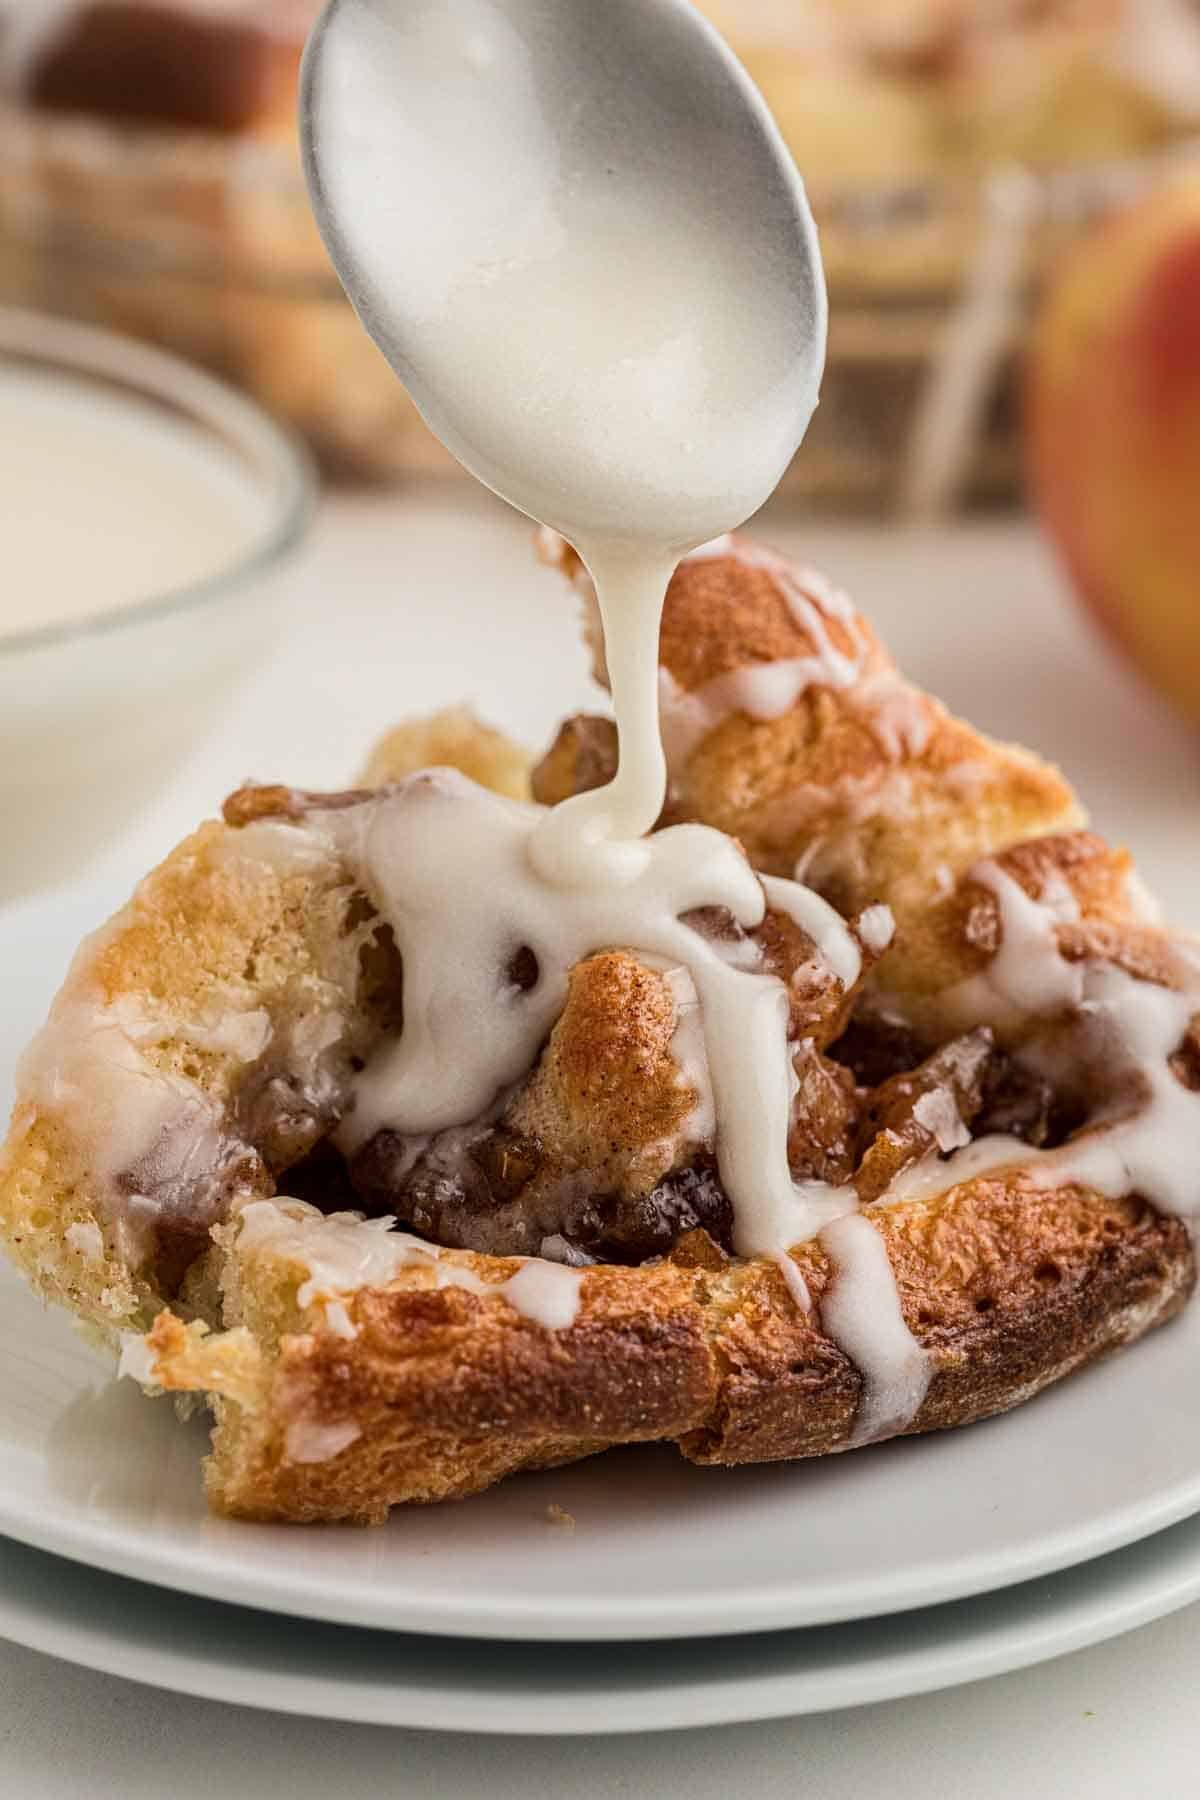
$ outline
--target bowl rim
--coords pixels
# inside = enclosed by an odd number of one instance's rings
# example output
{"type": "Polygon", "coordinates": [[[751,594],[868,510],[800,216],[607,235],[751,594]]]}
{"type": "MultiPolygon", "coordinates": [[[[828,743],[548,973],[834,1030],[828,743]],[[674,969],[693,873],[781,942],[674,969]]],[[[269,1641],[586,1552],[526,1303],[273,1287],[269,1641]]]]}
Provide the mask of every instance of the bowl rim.
{"type": "Polygon", "coordinates": [[[233,386],[169,352],[110,330],[20,308],[0,306],[0,368],[26,364],[123,391],[132,401],[159,405],[185,426],[216,440],[264,471],[264,521],[232,563],[212,575],[136,601],[118,604],[84,616],[0,636],[0,659],[110,634],[215,603],[281,561],[298,546],[315,512],[320,485],[312,458],[301,439],[233,386]]]}

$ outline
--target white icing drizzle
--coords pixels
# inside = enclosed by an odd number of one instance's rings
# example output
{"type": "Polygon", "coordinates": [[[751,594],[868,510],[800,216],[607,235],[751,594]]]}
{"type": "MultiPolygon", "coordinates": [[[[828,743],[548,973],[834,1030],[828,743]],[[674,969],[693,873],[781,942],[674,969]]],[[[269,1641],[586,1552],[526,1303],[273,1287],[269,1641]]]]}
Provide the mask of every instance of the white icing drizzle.
{"type": "Polygon", "coordinates": [[[694,981],[685,967],[674,967],[666,971],[676,1008],[676,1021],[671,1041],[671,1052],[680,1085],[695,1092],[696,1101],[684,1124],[682,1136],[685,1142],[696,1144],[713,1140],[717,1128],[705,1042],[703,1014],[694,981]]]}
{"type": "Polygon", "coordinates": [[[968,879],[990,891],[998,905],[1001,935],[998,948],[982,971],[947,990],[938,1003],[948,1021],[970,1027],[985,1022],[1005,1031],[1017,1028],[1030,1016],[1077,1009],[1082,999],[1085,965],[1068,963],[1059,954],[1056,932],[1058,924],[1078,919],[1078,908],[1071,891],[1063,882],[1043,891],[1043,899],[1032,899],[1019,882],[989,859],[972,867],[968,879]]]}
{"type": "MultiPolygon", "coordinates": [[[[770,908],[787,916],[812,939],[821,958],[845,988],[852,988],[862,974],[862,958],[859,944],[845,921],[832,905],[814,891],[796,882],[763,875],[762,882],[770,908]]],[[[886,908],[879,908],[890,919],[891,915],[886,908]]]]}
{"type": "MultiPolygon", "coordinates": [[[[28,1047],[18,1067],[17,1085],[20,1099],[51,1115],[68,1114],[75,1135],[88,1146],[94,1175],[111,1185],[156,1157],[162,1168],[203,1168],[219,1161],[223,1130],[220,1110],[195,1084],[159,1068],[146,1057],[126,1027],[121,1010],[80,989],[69,979],[47,1022],[28,1047]]],[[[122,1189],[112,1217],[118,1254],[135,1265],[142,1260],[147,1232],[157,1216],[157,1207],[143,1195],[122,1189]]]]}
{"type": "Polygon", "coordinates": [[[1030,1165],[1042,1154],[1016,1138],[1007,1135],[995,1134],[974,1140],[945,1159],[929,1156],[909,1164],[893,1176],[885,1193],[873,1204],[886,1205],[923,1202],[934,1199],[956,1186],[1005,1170],[1030,1165]]]}
{"type": "Polygon", "coordinates": [[[903,1318],[897,1287],[883,1240],[865,1215],[853,1214],[830,1223],[821,1234],[821,1244],[836,1266],[836,1276],[820,1307],[823,1326],[864,1375],[865,1385],[848,1447],[856,1447],[895,1434],[913,1421],[925,1397],[932,1374],[928,1357],[913,1338],[903,1318]]]}
{"type": "Polygon", "coordinates": [[[352,1341],[357,1338],[358,1332],[343,1301],[335,1299],[326,1299],[324,1305],[324,1317],[326,1328],[334,1334],[348,1341],[352,1341]]]}
{"type": "Polygon", "coordinates": [[[949,1153],[966,1145],[970,1140],[970,1133],[963,1121],[952,1091],[947,1087],[939,1087],[921,1094],[913,1104],[912,1113],[914,1120],[932,1135],[939,1151],[949,1153]]]}
{"type": "MultiPolygon", "coordinates": [[[[898,764],[921,756],[933,733],[937,708],[892,667],[872,668],[873,652],[851,598],[815,568],[795,569],[776,553],[729,532],[687,554],[679,565],[728,559],[769,572],[815,649],[806,656],[743,665],[688,691],[664,665],[658,668],[660,733],[669,771],[680,775],[698,746],[727,719],[739,713],[762,723],[784,717],[811,688],[836,689],[872,732],[888,761],[898,764]],[[830,641],[824,618],[839,620],[859,644],[853,656],[839,650],[830,641]]],[[[882,778],[874,772],[860,795],[848,790],[842,797],[858,818],[904,810],[909,796],[899,797],[904,775],[882,778]]],[[[832,795],[828,783],[792,790],[782,803],[776,830],[781,838],[793,835],[810,814],[827,809],[832,795]],[[793,810],[797,816],[790,826],[784,819],[793,810]]],[[[563,564],[565,539],[543,526],[538,533],[539,553],[546,562],[563,564]]],[[[591,608],[596,606],[596,588],[585,566],[576,566],[571,578],[591,608]]],[[[608,679],[603,646],[598,646],[597,677],[608,679]]]]}
{"type": "Polygon", "coordinates": [[[538,872],[551,885],[574,888],[593,873],[601,879],[628,860],[629,845],[651,831],[662,810],[667,790],[667,762],[660,730],[658,649],[663,602],[676,558],[667,554],[603,541],[587,549],[586,560],[591,571],[604,629],[605,664],[619,729],[619,762],[616,774],[605,786],[567,798],[545,818],[531,853],[538,872]]]}
{"type": "Polygon", "coordinates": [[[790,1254],[786,1251],[779,1251],[774,1258],[797,1308],[802,1314],[811,1314],[813,1310],[813,1303],[807,1283],[790,1254]]]}
{"type": "Polygon", "coordinates": [[[271,1020],[265,1009],[239,1009],[213,996],[203,1018],[190,1020],[176,1015],[153,1015],[147,1011],[141,998],[133,993],[115,996],[105,1009],[106,1017],[119,1027],[132,1042],[139,1045],[156,1045],[170,1040],[185,1042],[202,1051],[233,1056],[244,1062],[252,1062],[264,1052],[272,1035],[271,1020]]]}
{"type": "MultiPolygon", "coordinates": [[[[760,722],[783,718],[810,689],[822,687],[839,691],[848,707],[860,715],[889,762],[898,764],[921,756],[934,730],[934,717],[927,699],[893,669],[865,675],[862,664],[833,651],[839,662],[832,665],[824,653],[744,665],[691,690],[685,690],[664,666],[658,672],[662,736],[669,769],[681,773],[700,744],[729,717],[740,713],[760,722]]],[[[828,783],[814,788],[810,810],[827,807],[832,793],[828,783]]],[[[867,790],[872,796],[887,778],[871,774],[867,790]]],[[[860,800],[862,816],[887,808],[860,800]]]]}
{"type": "Polygon", "coordinates": [[[1069,1179],[1114,1199],[1134,1192],[1147,1198],[1162,1210],[1196,1221],[1199,1206],[1196,1171],[1200,1164],[1200,1094],[1186,1087],[1171,1068],[1169,1059],[1179,1048],[1193,1017],[1200,1011],[1200,983],[1183,992],[1136,979],[1111,966],[1086,965],[1081,1002],[1085,1029],[1102,1043],[1118,1086],[1122,1075],[1133,1088],[1132,1113],[1114,1123],[1100,1122],[1067,1144],[1037,1159],[1034,1180],[1056,1184],[1069,1179]]]}
{"type": "Polygon", "coordinates": [[[65,1241],[88,1261],[93,1262],[102,1261],[104,1256],[104,1244],[102,1232],[94,1221],[75,1221],[67,1227],[64,1234],[65,1241]]]}
{"type": "Polygon", "coordinates": [[[251,1201],[241,1209],[237,1245],[239,1256],[263,1252],[305,1267],[309,1274],[297,1291],[297,1303],[303,1310],[321,1303],[326,1326],[344,1339],[358,1336],[344,1305],[344,1297],[366,1287],[385,1287],[406,1267],[424,1267],[432,1271],[435,1287],[457,1286],[486,1299],[502,1298],[525,1319],[555,1331],[573,1325],[580,1305],[581,1271],[539,1259],[523,1260],[515,1273],[502,1282],[486,1282],[466,1266],[448,1259],[440,1247],[394,1229],[395,1217],[367,1218],[351,1211],[327,1215],[307,1203],[289,1199],[251,1201]]]}
{"type": "MultiPolygon", "coordinates": [[[[768,895],[732,840],[703,826],[679,826],[637,840],[593,838],[579,864],[552,865],[572,886],[547,881],[536,854],[547,819],[562,816],[486,793],[452,770],[424,773],[357,809],[320,815],[307,825],[338,845],[392,928],[406,970],[405,1031],[364,1069],[341,1141],[351,1150],[385,1127],[410,1140],[473,1124],[531,1068],[564,1004],[569,968],[594,951],[625,946],[671,969],[680,1038],[680,1072],[701,1098],[690,1131],[714,1129],[720,1177],[734,1204],[734,1243],[739,1255],[775,1259],[799,1307],[812,1308],[807,1286],[785,1253],[858,1207],[854,1188],[791,1178],[786,1147],[795,1088],[785,987],[736,947],[703,936],[680,917],[701,906],[724,906],[744,929],[761,923],[768,895]],[[538,981],[527,991],[506,978],[510,957],[526,945],[538,960],[538,981]]],[[[299,1301],[383,1280],[413,1260],[438,1261],[437,1248],[351,1215],[308,1225],[294,1250],[313,1270],[299,1301]]],[[[861,973],[861,951],[851,931],[826,902],[793,883],[769,879],[770,903],[797,920],[836,979],[851,986],[861,973]]],[[[567,1314],[560,1281],[578,1273],[546,1261],[503,1284],[483,1284],[469,1268],[441,1263],[436,1280],[504,1297],[553,1329],[567,1314]]],[[[862,1328],[855,1342],[867,1397],[909,1390],[915,1343],[908,1338],[901,1370],[895,1364],[895,1336],[862,1328]]],[[[869,1303],[879,1286],[849,1272],[843,1279],[841,1312],[869,1303]]],[[[245,1209],[243,1233],[280,1223],[257,1201],[245,1209]]],[[[877,940],[888,932],[891,918],[882,907],[871,922],[877,940]]],[[[868,1400],[868,1421],[888,1411],[883,1401],[868,1400]]],[[[570,855],[564,837],[553,854],[570,855]]]]}
{"type": "Polygon", "coordinates": [[[290,1421],[285,1434],[285,1457],[293,1464],[305,1465],[318,1464],[332,1460],[360,1438],[362,1429],[351,1420],[324,1425],[302,1418],[290,1421]]]}
{"type": "Polygon", "coordinates": [[[663,740],[670,768],[678,771],[686,765],[696,748],[723,722],[739,712],[760,722],[778,719],[790,712],[802,695],[814,686],[848,687],[857,674],[839,677],[819,653],[806,657],[747,664],[723,674],[693,691],[684,690],[664,667],[658,674],[663,740]]]}
{"type": "MultiPolygon", "coordinates": [[[[889,723],[889,714],[904,707],[909,737],[928,732],[921,697],[892,670],[865,675],[869,651],[857,611],[849,597],[815,569],[797,570],[777,553],[728,532],[686,554],[678,566],[728,559],[770,573],[798,624],[812,642],[814,648],[804,656],[747,664],[729,671],[690,691],[683,688],[666,667],[657,667],[659,730],[669,769],[681,771],[698,745],[726,719],[740,712],[760,722],[780,718],[793,709],[802,695],[815,686],[846,691],[873,716],[878,711],[882,735],[888,743],[908,742],[902,722],[889,723]],[[839,620],[859,646],[852,655],[840,650],[830,639],[826,619],[839,620]]],[[[538,533],[538,552],[547,563],[563,564],[565,538],[543,526],[538,533]]],[[[585,565],[574,569],[572,580],[591,605],[596,604],[597,588],[585,565]]],[[[597,673],[611,678],[604,656],[597,673]]],[[[924,735],[913,753],[924,746],[924,735]]]]}
{"type": "Polygon", "coordinates": [[[662,736],[669,766],[678,770],[686,764],[696,747],[726,719],[739,712],[759,721],[775,720],[789,713],[810,688],[851,689],[863,679],[867,649],[850,598],[815,570],[796,571],[779,556],[757,545],[726,535],[701,548],[684,561],[728,558],[768,571],[813,648],[804,656],[747,664],[718,676],[694,690],[684,690],[665,667],[658,670],[662,736]],[[826,619],[836,618],[859,644],[854,655],[842,651],[831,640],[826,619]]]}
{"type": "Polygon", "coordinates": [[[117,1378],[132,1378],[144,1387],[157,1385],[155,1371],[157,1358],[144,1337],[140,1334],[122,1331],[119,1338],[120,1348],[117,1370],[117,1378]]]}
{"type": "Polygon", "coordinates": [[[867,675],[848,692],[847,699],[868,726],[886,757],[895,764],[920,757],[928,745],[933,732],[936,715],[929,699],[893,669],[888,668],[867,675]]]}
{"type": "Polygon", "coordinates": [[[890,946],[895,934],[895,920],[890,908],[880,902],[866,908],[859,916],[856,923],[856,930],[863,945],[874,955],[879,956],[890,946]]]}
{"type": "Polygon", "coordinates": [[[1174,987],[1140,979],[1102,961],[1069,963],[1059,949],[1055,927],[1079,917],[1075,896],[1061,879],[1044,886],[1041,900],[1033,900],[1013,878],[989,861],[971,869],[969,878],[993,891],[1000,908],[1002,940],[986,969],[941,997],[947,1023],[988,1023],[1006,1031],[1024,1029],[1019,1058],[1054,1077],[1084,1079],[1099,1113],[1075,1137],[1053,1150],[1038,1150],[1001,1134],[972,1142],[943,1161],[926,1160],[901,1172],[884,1197],[888,1203],[930,1199],[960,1183],[1016,1166],[1038,1186],[1082,1185],[1114,1200],[1135,1193],[1194,1225],[1200,1210],[1195,1172],[1200,1163],[1200,1094],[1188,1088],[1170,1066],[1194,1018],[1200,1013],[1200,975],[1185,941],[1173,946],[1174,987]]]}
{"type": "Polygon", "coordinates": [[[863,673],[862,655],[847,655],[834,645],[827,629],[826,616],[830,611],[858,635],[854,612],[829,604],[839,591],[825,584],[821,602],[802,585],[802,579],[791,571],[786,564],[771,562],[771,567],[796,622],[812,639],[815,649],[810,659],[801,659],[812,664],[811,683],[834,688],[851,687],[863,673]]]}
{"type": "Polygon", "coordinates": [[[539,828],[556,814],[486,793],[453,771],[436,771],[409,780],[368,807],[322,819],[331,834],[351,835],[347,853],[392,931],[406,968],[405,1029],[398,1041],[379,1052],[358,1081],[347,1141],[359,1145],[384,1126],[407,1136],[477,1121],[500,1091],[528,1073],[565,1002],[569,968],[594,951],[631,947],[688,968],[704,1000],[700,969],[731,973],[712,946],[677,915],[704,906],[725,906],[744,928],[758,925],[766,908],[761,886],[734,842],[709,828],[688,825],[605,847],[620,854],[620,879],[596,879],[585,856],[583,884],[568,890],[549,885],[533,863],[539,828]],[[504,973],[513,954],[527,945],[537,958],[540,977],[529,992],[508,985],[504,973]]]}
{"type": "Polygon", "coordinates": [[[761,566],[770,567],[780,580],[795,612],[798,594],[801,604],[801,613],[804,620],[811,620],[811,607],[814,603],[828,616],[838,620],[850,629],[853,636],[861,632],[858,611],[847,592],[835,584],[822,572],[810,566],[796,568],[781,556],[751,542],[749,547],[752,559],[761,566]]]}

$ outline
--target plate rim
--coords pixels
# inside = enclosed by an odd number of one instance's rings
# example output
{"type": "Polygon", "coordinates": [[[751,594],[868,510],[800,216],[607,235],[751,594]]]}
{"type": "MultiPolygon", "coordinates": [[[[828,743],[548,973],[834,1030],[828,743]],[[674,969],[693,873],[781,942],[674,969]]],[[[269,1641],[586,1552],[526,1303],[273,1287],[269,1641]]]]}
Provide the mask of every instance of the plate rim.
{"type": "MultiPolygon", "coordinates": [[[[808,1668],[679,1680],[643,1693],[583,1689],[562,1700],[551,1695],[438,1691],[389,1680],[371,1689],[349,1677],[309,1671],[247,1669],[236,1655],[199,1656],[187,1646],[186,1618],[173,1620],[171,1648],[164,1659],[161,1644],[146,1645],[131,1628],[122,1638],[112,1631],[113,1607],[104,1609],[104,1624],[47,1621],[29,1605],[18,1609],[7,1590],[0,1549],[0,1637],[42,1654],[152,1688],[266,1711],[356,1723],[472,1734],[565,1737],[700,1728],[805,1716],[941,1691],[1024,1669],[1097,1645],[1200,1601],[1200,1526],[1183,1524],[1104,1558],[1101,1567],[1042,1577],[989,1597],[1003,1614],[998,1622],[980,1621],[980,1604],[964,1601],[921,1610],[935,1628],[933,1642],[888,1647],[878,1656],[808,1668]]],[[[896,1627],[894,1616],[787,1633],[758,1634],[767,1643],[794,1637],[801,1644],[855,1630],[896,1627]]],[[[218,1603],[221,1614],[246,1614],[283,1634],[280,1617],[218,1603]]],[[[141,1594],[146,1585],[92,1571],[105,1586],[141,1594]]],[[[735,1661],[739,1649],[756,1641],[743,1636],[732,1648],[735,1661]]],[[[237,1640],[226,1625],[223,1646],[237,1640]]]]}
{"type": "Polygon", "coordinates": [[[922,1568],[898,1573],[882,1591],[876,1577],[815,1590],[810,1578],[739,1590],[733,1615],[723,1594],[720,1612],[702,1587],[664,1599],[623,1594],[607,1599],[595,1595],[585,1606],[541,1593],[523,1606],[511,1596],[489,1605],[459,1592],[407,1599],[394,1587],[346,1578],[336,1587],[295,1571],[280,1575],[250,1559],[235,1563],[215,1553],[177,1545],[148,1547],[132,1540],[130,1533],[89,1520],[59,1519],[49,1526],[12,1503],[0,1487],[0,1535],[87,1567],[177,1593],[323,1623],[428,1636],[526,1642],[590,1643],[689,1639],[832,1626],[866,1618],[882,1618],[987,1595],[1076,1568],[1139,1543],[1200,1514],[1199,1470],[1167,1490],[1094,1521],[1086,1532],[1064,1528],[1043,1541],[1039,1555],[1017,1548],[957,1558],[933,1579],[922,1568]]]}

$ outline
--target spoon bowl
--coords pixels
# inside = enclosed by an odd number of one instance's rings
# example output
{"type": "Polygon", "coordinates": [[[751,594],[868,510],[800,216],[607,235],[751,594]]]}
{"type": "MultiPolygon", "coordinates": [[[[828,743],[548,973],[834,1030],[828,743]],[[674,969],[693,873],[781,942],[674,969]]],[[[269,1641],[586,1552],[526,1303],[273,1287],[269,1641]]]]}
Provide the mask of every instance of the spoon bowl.
{"type": "Polygon", "coordinates": [[[331,0],[309,41],[302,78],[301,121],[306,172],[318,226],[353,305],[435,433],[478,478],[517,507],[580,544],[617,539],[679,553],[742,521],[768,497],[801,440],[815,405],[824,355],[826,305],[816,233],[798,172],[759,93],[718,34],[683,0],[331,0]]]}

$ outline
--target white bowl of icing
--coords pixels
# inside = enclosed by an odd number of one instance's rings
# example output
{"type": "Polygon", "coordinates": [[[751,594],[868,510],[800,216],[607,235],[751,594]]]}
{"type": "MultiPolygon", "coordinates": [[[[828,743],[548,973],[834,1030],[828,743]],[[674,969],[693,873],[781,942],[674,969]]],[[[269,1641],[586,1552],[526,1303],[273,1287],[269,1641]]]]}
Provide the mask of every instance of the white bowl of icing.
{"type": "Polygon", "coordinates": [[[305,454],[250,401],[172,357],[105,332],[0,309],[0,832],[0,895],[5,898],[84,872],[90,856],[143,807],[166,776],[204,737],[269,640],[283,570],[310,517],[313,486],[305,454]]]}

